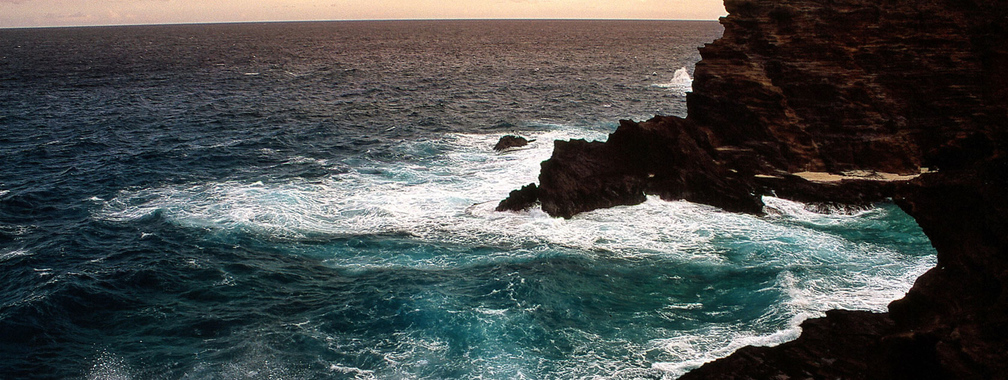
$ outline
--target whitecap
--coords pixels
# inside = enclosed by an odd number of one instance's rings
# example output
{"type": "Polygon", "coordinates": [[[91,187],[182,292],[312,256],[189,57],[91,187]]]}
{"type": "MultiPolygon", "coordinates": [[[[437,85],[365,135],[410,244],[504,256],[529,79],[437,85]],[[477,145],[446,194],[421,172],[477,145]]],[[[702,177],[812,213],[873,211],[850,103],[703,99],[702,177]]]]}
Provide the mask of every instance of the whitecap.
{"type": "MultiPolygon", "coordinates": [[[[168,219],[183,226],[252,232],[280,239],[298,239],[322,235],[340,236],[406,233],[431,237],[447,230],[457,230],[459,224],[474,229],[472,218],[491,214],[495,201],[504,198],[511,189],[535,181],[539,163],[549,157],[551,147],[544,146],[497,155],[491,148],[496,135],[446,135],[443,140],[404,142],[397,150],[426,156],[415,158],[428,161],[389,163],[370,161],[342,173],[311,181],[296,179],[281,183],[228,181],[124,191],[105,203],[99,213],[99,218],[114,221],[137,220],[159,212],[168,219]],[[426,153],[433,151],[446,151],[433,157],[426,153]]],[[[573,137],[570,130],[538,133],[536,138],[548,140],[573,137]]],[[[327,166],[329,161],[296,157],[287,162],[310,162],[327,166]]],[[[605,138],[604,134],[594,133],[594,138],[605,138]]]]}
{"type": "Polygon", "coordinates": [[[669,82],[663,83],[656,83],[651,86],[657,87],[671,89],[683,94],[692,91],[692,79],[690,76],[686,67],[683,67],[678,69],[674,72],[673,77],[669,82]]]}
{"type": "Polygon", "coordinates": [[[345,366],[337,364],[330,364],[329,369],[331,372],[342,375],[351,375],[355,379],[365,380],[366,379],[377,379],[377,378],[373,370],[363,370],[357,367],[345,366]]]}
{"type": "Polygon", "coordinates": [[[4,253],[0,253],[0,262],[4,262],[20,257],[25,257],[33,255],[33,252],[23,249],[16,249],[4,253]]]}
{"type": "Polygon", "coordinates": [[[737,326],[713,326],[711,327],[682,332],[679,336],[655,341],[653,344],[676,360],[658,362],[652,363],[651,368],[666,372],[671,378],[676,378],[706,363],[729,355],[740,348],[747,346],[772,346],[793,340],[800,335],[800,328],[794,327],[765,334],[760,334],[749,332],[737,326]]]}
{"type": "Polygon", "coordinates": [[[284,161],[282,164],[289,165],[294,165],[305,164],[323,166],[328,166],[330,161],[326,160],[320,159],[302,156],[293,156],[284,161]]]}

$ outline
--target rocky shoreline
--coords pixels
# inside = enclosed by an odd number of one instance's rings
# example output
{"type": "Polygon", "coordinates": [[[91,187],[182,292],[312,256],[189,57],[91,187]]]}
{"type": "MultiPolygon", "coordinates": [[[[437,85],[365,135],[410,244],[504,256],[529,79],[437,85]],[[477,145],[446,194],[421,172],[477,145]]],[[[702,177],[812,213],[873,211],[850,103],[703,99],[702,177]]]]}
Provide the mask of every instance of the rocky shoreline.
{"type": "Polygon", "coordinates": [[[1008,43],[1008,2],[989,0],[900,0],[880,3],[863,0],[725,0],[724,37],[701,49],[702,61],[697,63],[687,118],[659,117],[643,122],[622,121],[606,142],[556,141],[553,156],[542,164],[539,182],[515,191],[497,209],[518,210],[538,204],[550,215],[564,217],[595,209],[643,202],[647,194],[713,205],[732,212],[762,213],[761,195],[767,194],[815,204],[863,204],[891,199],[916,219],[938,252],[938,266],[920,277],[905,298],[893,302],[885,314],[837,311],[804,323],[800,339],[772,348],[748,347],[689,373],[681,378],[898,378],[1008,378],[1008,186],[1008,43]],[[868,173],[843,177],[839,173],[868,173]]]}

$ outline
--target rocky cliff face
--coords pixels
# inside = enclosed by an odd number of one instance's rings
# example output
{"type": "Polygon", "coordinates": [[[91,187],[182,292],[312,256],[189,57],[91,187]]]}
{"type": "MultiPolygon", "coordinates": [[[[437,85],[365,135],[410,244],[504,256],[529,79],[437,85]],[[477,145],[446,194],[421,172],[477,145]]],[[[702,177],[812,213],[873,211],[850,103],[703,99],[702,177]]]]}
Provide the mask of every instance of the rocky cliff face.
{"type": "Polygon", "coordinates": [[[522,193],[522,202],[501,203],[500,209],[519,209],[538,201],[550,215],[567,217],[590,209],[643,202],[644,194],[705,203],[740,212],[761,213],[759,195],[768,193],[808,202],[860,203],[892,198],[919,223],[938,251],[938,266],[921,277],[905,298],[892,303],[888,314],[832,312],[822,319],[807,321],[800,339],[772,348],[747,348],[683,376],[694,378],[1008,378],[1008,194],[1008,4],[1002,0],[725,0],[724,37],[701,49],[686,119],[659,117],[643,123],[624,121],[606,143],[557,142],[553,158],[543,163],[539,187],[522,193]],[[838,182],[809,181],[795,174],[806,171],[839,173],[849,171],[917,174],[924,166],[933,170],[912,181],[881,182],[855,178],[838,182]]]}
{"type": "Polygon", "coordinates": [[[725,0],[730,16],[724,19],[724,36],[701,50],[703,59],[697,66],[693,90],[688,99],[689,119],[710,127],[716,145],[752,149],[772,167],[793,171],[837,171],[864,169],[903,173],[917,172],[920,166],[944,168],[962,164],[942,152],[976,140],[988,140],[1004,124],[1008,66],[1005,39],[1004,3],[991,1],[932,1],[914,0],[892,1],[839,0],[829,1],[789,0],[781,1],[725,0]]]}

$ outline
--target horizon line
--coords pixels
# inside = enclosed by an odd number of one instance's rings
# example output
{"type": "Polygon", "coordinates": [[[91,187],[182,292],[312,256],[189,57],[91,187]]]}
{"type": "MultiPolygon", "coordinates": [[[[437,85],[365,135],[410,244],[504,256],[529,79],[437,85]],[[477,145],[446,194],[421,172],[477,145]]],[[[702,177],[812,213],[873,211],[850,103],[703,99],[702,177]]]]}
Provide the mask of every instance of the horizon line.
{"type": "Polygon", "coordinates": [[[716,19],[660,19],[638,18],[536,18],[531,18],[398,18],[376,19],[331,19],[309,20],[271,20],[249,21],[223,21],[201,22],[182,22],[119,24],[97,24],[63,25],[19,26],[0,26],[0,30],[31,29],[91,28],[112,27],[158,26],[215,25],[264,24],[330,22],[380,22],[403,21],[411,22],[420,21],[642,21],[665,22],[719,22],[720,17],[716,19]]]}

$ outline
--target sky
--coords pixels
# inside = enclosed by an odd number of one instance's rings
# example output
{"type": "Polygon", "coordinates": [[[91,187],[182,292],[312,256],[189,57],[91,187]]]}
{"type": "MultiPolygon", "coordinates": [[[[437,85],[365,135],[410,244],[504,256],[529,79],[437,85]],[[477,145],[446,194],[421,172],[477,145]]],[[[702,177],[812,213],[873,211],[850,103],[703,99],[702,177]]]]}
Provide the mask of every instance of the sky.
{"type": "Polygon", "coordinates": [[[562,18],[569,19],[643,19],[714,20],[726,14],[722,0],[0,0],[0,28],[54,26],[113,25],[272,21],[404,19],[562,18]]]}

